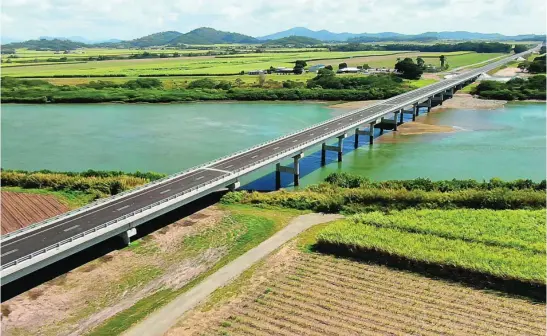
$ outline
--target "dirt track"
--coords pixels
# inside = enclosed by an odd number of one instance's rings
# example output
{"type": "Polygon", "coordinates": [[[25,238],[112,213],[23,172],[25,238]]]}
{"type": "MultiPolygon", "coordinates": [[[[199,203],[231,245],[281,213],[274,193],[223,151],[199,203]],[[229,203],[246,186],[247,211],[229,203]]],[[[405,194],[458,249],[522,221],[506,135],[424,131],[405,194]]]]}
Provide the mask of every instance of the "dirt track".
{"type": "Polygon", "coordinates": [[[31,224],[60,214],[69,211],[68,207],[57,200],[54,196],[1,191],[2,200],[1,209],[1,235],[27,226],[31,224]]]}

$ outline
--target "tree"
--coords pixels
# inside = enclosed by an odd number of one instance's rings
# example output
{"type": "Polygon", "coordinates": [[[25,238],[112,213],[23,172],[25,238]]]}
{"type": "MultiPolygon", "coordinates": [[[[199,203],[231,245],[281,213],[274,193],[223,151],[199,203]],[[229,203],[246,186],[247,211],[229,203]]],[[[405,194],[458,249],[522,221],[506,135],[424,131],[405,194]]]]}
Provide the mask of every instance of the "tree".
{"type": "Polygon", "coordinates": [[[301,67],[303,68],[307,66],[307,65],[306,61],[302,60],[297,60],[295,63],[295,67],[301,67]]]}
{"type": "Polygon", "coordinates": [[[294,74],[302,74],[304,71],[303,67],[299,66],[301,65],[296,65],[293,69],[294,74]]]}
{"type": "Polygon", "coordinates": [[[546,46],[542,46],[540,49],[539,53],[541,54],[545,54],[547,52],[547,48],[546,46]]]}
{"type": "Polygon", "coordinates": [[[344,63],[340,63],[338,67],[340,69],[348,68],[347,67],[347,63],[343,62],[344,63]]]}
{"type": "Polygon", "coordinates": [[[326,69],[333,71],[333,69],[332,65],[328,65],[323,68],[326,69]]]}
{"type": "Polygon", "coordinates": [[[173,57],[180,57],[181,56],[180,53],[176,52],[174,54],[173,52],[173,57]]]}
{"type": "Polygon", "coordinates": [[[402,73],[401,77],[408,79],[419,79],[424,71],[416,64],[415,64],[411,58],[405,58],[405,59],[396,63],[394,68],[399,72],[402,73]]]}
{"type": "Polygon", "coordinates": [[[239,87],[243,84],[243,80],[240,78],[238,78],[234,81],[236,86],[239,87]]]}
{"type": "Polygon", "coordinates": [[[201,88],[214,89],[217,83],[211,79],[209,78],[204,78],[200,79],[190,82],[188,86],[189,89],[201,88]]]}
{"type": "Polygon", "coordinates": [[[365,70],[371,69],[371,67],[367,64],[363,64],[362,69],[365,70]]]}
{"type": "Polygon", "coordinates": [[[530,62],[528,61],[522,61],[524,62],[519,63],[517,67],[523,72],[528,69],[528,68],[530,64],[530,62]]]}
{"type": "Polygon", "coordinates": [[[525,45],[520,44],[516,44],[513,49],[516,54],[519,53],[526,51],[529,48],[525,45]]]}
{"type": "Polygon", "coordinates": [[[445,64],[446,57],[443,55],[442,55],[439,57],[441,65],[441,69],[443,69],[445,64]]]}
{"type": "Polygon", "coordinates": [[[419,57],[417,59],[417,64],[420,68],[424,69],[425,67],[425,60],[424,62],[423,58],[419,57]]]}

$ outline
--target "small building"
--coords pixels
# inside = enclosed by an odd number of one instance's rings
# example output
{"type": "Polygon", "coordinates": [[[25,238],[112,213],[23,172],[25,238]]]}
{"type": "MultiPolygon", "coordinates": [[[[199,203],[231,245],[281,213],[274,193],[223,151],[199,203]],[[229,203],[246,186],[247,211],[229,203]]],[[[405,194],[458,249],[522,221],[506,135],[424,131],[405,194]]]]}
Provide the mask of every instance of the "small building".
{"type": "Polygon", "coordinates": [[[251,70],[253,71],[249,71],[248,74],[249,75],[257,75],[264,74],[264,70],[251,70]]]}
{"type": "Polygon", "coordinates": [[[275,70],[276,73],[279,74],[290,74],[294,73],[294,72],[293,68],[281,67],[276,67],[275,70]]]}
{"type": "Polygon", "coordinates": [[[345,67],[347,68],[340,69],[336,72],[339,73],[358,73],[362,71],[363,70],[355,67],[345,67]]]}
{"type": "Polygon", "coordinates": [[[524,61],[527,60],[522,57],[519,57],[515,60],[518,61],[524,61]]]}

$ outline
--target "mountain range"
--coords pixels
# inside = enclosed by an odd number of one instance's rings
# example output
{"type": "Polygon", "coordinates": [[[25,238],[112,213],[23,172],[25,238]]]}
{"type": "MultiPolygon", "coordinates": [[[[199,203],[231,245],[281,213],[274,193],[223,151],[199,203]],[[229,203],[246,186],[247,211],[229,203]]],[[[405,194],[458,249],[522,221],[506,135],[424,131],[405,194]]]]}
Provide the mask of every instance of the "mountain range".
{"type": "Polygon", "coordinates": [[[152,34],[131,40],[112,39],[99,41],[87,39],[81,36],[57,37],[42,36],[37,40],[31,40],[24,42],[14,42],[2,45],[8,48],[24,48],[32,45],[32,48],[52,48],[53,41],[63,41],[62,46],[57,49],[70,48],[77,48],[83,45],[102,47],[118,47],[127,48],[131,47],[174,46],[185,44],[196,45],[227,44],[233,43],[244,44],[282,44],[314,45],[323,42],[370,42],[393,41],[421,41],[444,40],[494,40],[498,41],[521,40],[527,40],[534,41],[545,40],[545,35],[530,34],[510,36],[494,33],[489,34],[461,31],[428,32],[414,35],[403,34],[392,32],[370,33],[362,33],[358,34],[346,32],[340,33],[335,33],[325,30],[314,31],[303,27],[297,27],[265,36],[255,37],[237,33],[221,31],[206,27],[202,27],[186,33],[175,31],[165,31],[152,34]],[[73,47],[70,47],[70,42],[73,42],[73,47]]]}

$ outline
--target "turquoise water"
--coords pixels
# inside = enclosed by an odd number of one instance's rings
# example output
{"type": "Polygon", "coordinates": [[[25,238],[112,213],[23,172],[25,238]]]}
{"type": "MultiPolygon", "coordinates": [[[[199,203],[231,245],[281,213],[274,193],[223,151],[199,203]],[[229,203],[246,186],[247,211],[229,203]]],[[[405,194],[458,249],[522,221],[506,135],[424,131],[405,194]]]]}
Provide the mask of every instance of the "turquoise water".
{"type": "MultiPolygon", "coordinates": [[[[323,104],[301,103],[194,103],[190,104],[128,105],[107,104],[95,105],[2,105],[2,167],[8,169],[78,171],[89,169],[134,171],[151,171],[173,173],[327,119],[341,112],[327,107],[323,104]]],[[[364,140],[358,150],[353,150],[353,138],[345,140],[345,154],[342,163],[335,162],[335,153],[330,153],[326,167],[319,167],[319,153],[309,150],[301,166],[303,185],[316,183],[334,171],[355,172],[376,180],[427,177],[434,179],[468,178],[483,179],[498,177],[505,179],[530,178],[537,180],[545,178],[545,135],[546,109],[544,104],[515,104],[494,110],[465,110],[451,109],[421,117],[428,124],[453,126],[459,131],[452,133],[398,136],[393,143],[377,143],[371,147],[364,140]]],[[[273,187],[272,167],[267,167],[245,178],[243,182],[255,181],[250,186],[259,190],[273,187]]],[[[287,175],[284,184],[288,186],[291,177],[287,175]]]]}

